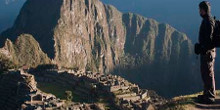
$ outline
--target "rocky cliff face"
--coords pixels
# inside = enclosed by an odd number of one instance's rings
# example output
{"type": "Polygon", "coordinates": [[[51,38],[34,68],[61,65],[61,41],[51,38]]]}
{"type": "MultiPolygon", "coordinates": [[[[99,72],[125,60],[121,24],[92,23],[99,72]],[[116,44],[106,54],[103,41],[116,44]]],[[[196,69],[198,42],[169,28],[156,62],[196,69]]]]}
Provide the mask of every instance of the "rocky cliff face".
{"type": "Polygon", "coordinates": [[[122,57],[124,47],[125,39],[125,30],[123,24],[122,18],[122,14],[115,9],[114,7],[110,6],[103,5],[100,1],[96,0],[64,0],[61,9],[61,16],[55,29],[54,36],[55,45],[55,49],[56,53],[55,58],[58,64],[62,65],[66,67],[79,67],[80,69],[84,68],[88,68],[96,71],[104,72],[108,72],[113,69],[115,64],[118,64],[120,55],[122,57]]]}
{"type": "MultiPolygon", "coordinates": [[[[95,71],[103,72],[107,73],[112,72],[118,73],[129,72],[129,73],[134,72],[132,76],[124,76],[130,79],[135,79],[137,82],[145,78],[150,79],[151,76],[156,76],[166,78],[173,75],[170,73],[172,69],[171,65],[175,66],[175,71],[171,72],[179,72],[179,68],[188,63],[186,62],[191,59],[192,49],[191,51],[192,46],[191,42],[186,35],[178,31],[166,24],[162,24],[152,19],[145,18],[139,15],[128,13],[124,14],[120,12],[114,7],[109,5],[105,5],[98,0],[39,0],[27,0],[15,22],[14,26],[1,34],[1,39],[9,38],[14,42],[17,36],[23,33],[27,33],[33,35],[34,37],[39,43],[43,51],[61,67],[85,69],[95,71]],[[152,70],[157,70],[158,67],[162,67],[161,69],[164,74],[158,74],[152,70]],[[133,71],[126,71],[131,69],[133,71]]],[[[1,45],[6,40],[1,40],[0,43],[1,45]]],[[[185,70],[189,69],[186,65],[185,70]]],[[[33,62],[29,60],[28,62],[33,62]]]]}

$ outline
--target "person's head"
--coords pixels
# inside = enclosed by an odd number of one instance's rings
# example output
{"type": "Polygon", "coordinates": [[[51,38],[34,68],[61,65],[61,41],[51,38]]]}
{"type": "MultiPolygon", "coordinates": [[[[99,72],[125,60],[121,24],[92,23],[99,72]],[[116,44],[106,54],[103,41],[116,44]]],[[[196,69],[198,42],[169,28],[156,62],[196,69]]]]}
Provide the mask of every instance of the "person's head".
{"type": "Polygon", "coordinates": [[[210,15],[211,11],[211,7],[209,2],[205,1],[204,1],[199,4],[199,8],[200,16],[203,17],[207,15],[210,15]]]}

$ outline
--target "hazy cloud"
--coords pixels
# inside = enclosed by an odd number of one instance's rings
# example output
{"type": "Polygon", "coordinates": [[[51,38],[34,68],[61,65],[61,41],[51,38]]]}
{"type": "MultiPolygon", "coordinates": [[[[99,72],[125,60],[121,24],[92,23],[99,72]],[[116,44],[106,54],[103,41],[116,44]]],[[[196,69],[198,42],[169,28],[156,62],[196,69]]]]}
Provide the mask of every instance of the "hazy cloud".
{"type": "Polygon", "coordinates": [[[13,2],[17,1],[19,0],[5,0],[5,4],[7,5],[13,2]]]}

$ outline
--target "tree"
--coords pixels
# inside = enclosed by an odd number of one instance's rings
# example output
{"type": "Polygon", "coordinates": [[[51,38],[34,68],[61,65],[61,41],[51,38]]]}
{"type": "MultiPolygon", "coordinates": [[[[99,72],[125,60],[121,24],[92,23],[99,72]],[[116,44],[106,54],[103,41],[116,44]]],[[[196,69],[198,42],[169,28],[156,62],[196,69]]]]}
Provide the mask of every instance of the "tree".
{"type": "Polygon", "coordinates": [[[0,73],[4,73],[2,72],[9,70],[7,69],[12,69],[17,68],[17,65],[6,57],[2,55],[0,55],[0,73]]]}
{"type": "Polygon", "coordinates": [[[72,91],[65,91],[66,99],[67,101],[71,102],[73,98],[72,93],[72,91]]]}

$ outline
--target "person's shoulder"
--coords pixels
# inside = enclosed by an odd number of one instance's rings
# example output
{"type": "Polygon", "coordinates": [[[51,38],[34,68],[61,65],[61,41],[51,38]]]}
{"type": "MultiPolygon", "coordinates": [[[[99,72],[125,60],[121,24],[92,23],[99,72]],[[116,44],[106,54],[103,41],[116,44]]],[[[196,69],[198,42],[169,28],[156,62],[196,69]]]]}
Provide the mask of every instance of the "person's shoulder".
{"type": "Polygon", "coordinates": [[[213,17],[209,17],[204,19],[203,18],[203,23],[207,25],[211,25],[214,26],[215,25],[215,21],[213,17]]]}

